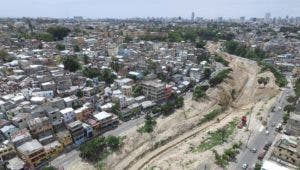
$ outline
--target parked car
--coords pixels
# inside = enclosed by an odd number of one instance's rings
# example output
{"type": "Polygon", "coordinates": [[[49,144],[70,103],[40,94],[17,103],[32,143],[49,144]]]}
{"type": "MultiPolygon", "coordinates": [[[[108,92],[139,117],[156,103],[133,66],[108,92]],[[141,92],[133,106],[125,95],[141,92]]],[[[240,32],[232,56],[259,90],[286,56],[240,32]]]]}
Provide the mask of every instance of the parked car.
{"type": "Polygon", "coordinates": [[[248,164],[246,163],[245,162],[242,166],[243,169],[247,169],[248,168],[248,164]]]}
{"type": "Polygon", "coordinates": [[[280,123],[276,126],[275,130],[279,132],[280,131],[282,130],[282,124],[280,123]]]}
{"type": "Polygon", "coordinates": [[[270,149],[269,148],[272,144],[273,143],[269,141],[269,142],[265,144],[263,149],[266,150],[270,149]]]}
{"type": "Polygon", "coordinates": [[[267,151],[262,151],[258,156],[258,157],[259,160],[263,160],[264,156],[265,158],[266,152],[267,151]]]}
{"type": "Polygon", "coordinates": [[[253,148],[249,150],[253,153],[256,153],[257,151],[257,149],[255,148],[253,148]]]}

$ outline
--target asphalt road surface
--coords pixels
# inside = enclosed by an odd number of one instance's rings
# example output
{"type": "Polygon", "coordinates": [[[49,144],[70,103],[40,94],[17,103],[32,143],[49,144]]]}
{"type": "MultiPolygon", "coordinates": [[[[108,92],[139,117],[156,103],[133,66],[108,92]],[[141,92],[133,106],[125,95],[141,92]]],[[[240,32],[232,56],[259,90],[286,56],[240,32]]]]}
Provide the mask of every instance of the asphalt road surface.
{"type": "Polygon", "coordinates": [[[237,157],[237,163],[234,163],[234,169],[239,170],[243,169],[242,165],[246,163],[248,164],[248,169],[253,169],[254,165],[258,161],[257,158],[260,152],[264,151],[263,150],[264,145],[269,142],[274,142],[274,140],[278,132],[275,131],[276,126],[277,124],[282,122],[283,112],[283,110],[282,110],[287,103],[286,99],[287,97],[288,96],[292,94],[292,88],[284,88],[283,91],[282,95],[273,106],[277,109],[273,112],[270,110],[268,114],[269,114],[266,127],[261,126],[258,130],[252,130],[252,132],[250,132],[250,137],[248,143],[248,144],[241,152],[237,157]],[[256,153],[253,153],[249,150],[256,147],[257,151],[256,153]],[[266,134],[266,128],[267,126],[269,133],[270,134],[266,134]],[[274,127],[271,126],[272,123],[276,123],[274,127]],[[281,108],[280,110],[277,108],[281,108]]]}

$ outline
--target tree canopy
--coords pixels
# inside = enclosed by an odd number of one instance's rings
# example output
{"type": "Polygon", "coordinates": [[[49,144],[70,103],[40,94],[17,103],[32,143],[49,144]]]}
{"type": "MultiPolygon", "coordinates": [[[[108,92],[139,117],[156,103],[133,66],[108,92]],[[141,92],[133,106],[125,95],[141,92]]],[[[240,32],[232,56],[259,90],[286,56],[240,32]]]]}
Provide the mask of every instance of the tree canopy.
{"type": "Polygon", "coordinates": [[[57,41],[63,40],[71,31],[71,30],[65,27],[59,26],[55,26],[53,27],[49,27],[47,30],[48,33],[51,34],[54,40],[57,41]]]}
{"type": "Polygon", "coordinates": [[[3,49],[0,49],[0,60],[3,60],[5,62],[9,62],[13,60],[13,59],[7,51],[3,49]]]}
{"type": "Polygon", "coordinates": [[[63,59],[63,61],[64,69],[70,71],[70,72],[74,72],[80,69],[81,68],[81,64],[79,62],[77,58],[77,56],[69,56],[63,59]]]}

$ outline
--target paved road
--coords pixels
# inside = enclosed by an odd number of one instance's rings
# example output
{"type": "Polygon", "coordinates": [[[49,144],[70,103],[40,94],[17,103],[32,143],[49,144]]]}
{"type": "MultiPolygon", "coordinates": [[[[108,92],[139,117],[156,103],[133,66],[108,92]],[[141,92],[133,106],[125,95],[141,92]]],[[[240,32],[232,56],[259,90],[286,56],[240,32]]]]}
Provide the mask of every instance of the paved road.
{"type": "Polygon", "coordinates": [[[276,107],[275,112],[269,112],[270,117],[268,117],[267,124],[269,135],[266,134],[266,128],[264,127],[260,127],[257,129],[252,130],[250,133],[251,134],[249,140],[247,148],[241,151],[241,152],[237,157],[237,163],[235,163],[233,167],[237,170],[241,170],[244,163],[246,163],[249,165],[249,169],[253,167],[257,161],[257,158],[259,154],[263,149],[264,145],[268,142],[274,142],[274,140],[277,134],[274,127],[271,126],[272,123],[275,123],[275,127],[278,123],[282,122],[283,111],[282,110],[278,110],[279,107],[284,108],[284,107],[287,103],[286,98],[293,93],[291,88],[284,88],[283,91],[282,95],[277,101],[274,105],[276,107]],[[257,149],[257,153],[253,153],[249,151],[252,147],[257,149]]]}
{"type": "Polygon", "coordinates": [[[124,132],[125,132],[132,128],[144,123],[144,121],[145,115],[141,115],[140,117],[132,120],[130,120],[126,122],[121,123],[117,128],[109,131],[103,134],[103,136],[107,136],[112,135],[117,136],[123,133],[124,132]]]}

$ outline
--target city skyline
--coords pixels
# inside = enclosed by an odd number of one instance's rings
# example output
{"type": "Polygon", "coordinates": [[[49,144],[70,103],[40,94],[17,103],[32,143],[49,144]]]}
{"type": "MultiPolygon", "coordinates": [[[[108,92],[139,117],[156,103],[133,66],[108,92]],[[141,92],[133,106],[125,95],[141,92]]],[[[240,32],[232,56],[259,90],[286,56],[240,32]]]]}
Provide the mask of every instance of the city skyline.
{"type": "Polygon", "coordinates": [[[142,2],[135,0],[122,1],[118,0],[104,1],[104,2],[93,0],[84,1],[82,0],[54,0],[50,1],[42,0],[29,0],[25,1],[11,0],[9,1],[5,0],[0,7],[0,17],[42,17],[65,18],[69,18],[75,16],[82,16],[86,18],[133,18],[138,17],[142,18],[153,17],[181,17],[189,19],[191,18],[191,13],[194,12],[196,17],[210,18],[216,18],[220,17],[227,18],[237,18],[243,16],[247,18],[254,17],[258,17],[263,18],[266,13],[271,13],[273,17],[283,17],[288,16],[295,17],[300,16],[300,1],[296,0],[291,0],[287,3],[281,0],[245,0],[242,2],[239,0],[230,0],[225,2],[222,0],[201,1],[191,0],[184,1],[172,0],[166,0],[162,2],[158,0],[154,0],[142,2]]]}

